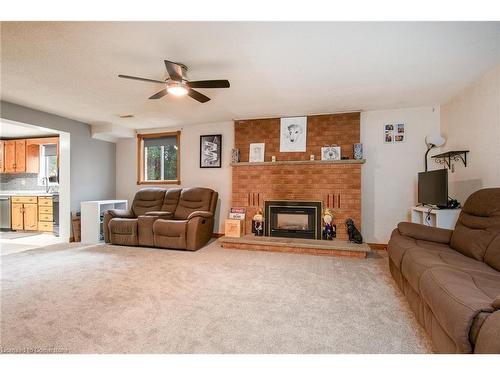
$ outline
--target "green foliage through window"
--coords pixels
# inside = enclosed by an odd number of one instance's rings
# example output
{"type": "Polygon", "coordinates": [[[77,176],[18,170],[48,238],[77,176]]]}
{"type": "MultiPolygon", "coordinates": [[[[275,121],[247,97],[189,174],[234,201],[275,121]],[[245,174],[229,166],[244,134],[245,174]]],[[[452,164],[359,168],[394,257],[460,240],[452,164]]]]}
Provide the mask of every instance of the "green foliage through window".
{"type": "Polygon", "coordinates": [[[144,180],[149,181],[174,180],[178,180],[177,161],[178,157],[177,136],[164,137],[152,140],[146,140],[144,146],[145,176],[144,180]]]}

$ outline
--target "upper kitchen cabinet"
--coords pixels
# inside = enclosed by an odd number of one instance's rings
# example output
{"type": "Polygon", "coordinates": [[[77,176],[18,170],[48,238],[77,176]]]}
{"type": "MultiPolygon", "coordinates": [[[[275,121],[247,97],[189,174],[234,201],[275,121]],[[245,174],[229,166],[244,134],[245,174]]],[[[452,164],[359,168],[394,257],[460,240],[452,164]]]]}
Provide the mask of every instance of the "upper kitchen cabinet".
{"type": "Polygon", "coordinates": [[[55,156],[56,168],[58,164],[59,144],[59,137],[48,137],[46,138],[35,138],[26,140],[26,173],[40,173],[41,163],[42,165],[40,157],[44,163],[43,167],[45,168],[49,164],[47,157],[50,156],[55,156]]]}
{"type": "Polygon", "coordinates": [[[26,140],[10,140],[4,141],[4,171],[7,173],[20,173],[26,171],[26,140]]]}
{"type": "Polygon", "coordinates": [[[0,140],[0,173],[3,172],[4,172],[4,141],[0,140]]]}

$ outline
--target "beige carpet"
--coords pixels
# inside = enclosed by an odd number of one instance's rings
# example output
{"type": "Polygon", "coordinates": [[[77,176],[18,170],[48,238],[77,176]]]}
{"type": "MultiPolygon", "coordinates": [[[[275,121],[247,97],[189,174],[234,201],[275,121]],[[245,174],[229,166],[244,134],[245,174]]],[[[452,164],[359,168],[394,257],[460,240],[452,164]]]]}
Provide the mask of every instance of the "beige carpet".
{"type": "Polygon", "coordinates": [[[188,252],[103,245],[87,246],[79,244],[57,245],[1,256],[1,351],[6,352],[134,353],[427,353],[431,351],[430,344],[389,275],[386,256],[376,255],[364,260],[222,249],[216,242],[197,252],[188,252]]]}

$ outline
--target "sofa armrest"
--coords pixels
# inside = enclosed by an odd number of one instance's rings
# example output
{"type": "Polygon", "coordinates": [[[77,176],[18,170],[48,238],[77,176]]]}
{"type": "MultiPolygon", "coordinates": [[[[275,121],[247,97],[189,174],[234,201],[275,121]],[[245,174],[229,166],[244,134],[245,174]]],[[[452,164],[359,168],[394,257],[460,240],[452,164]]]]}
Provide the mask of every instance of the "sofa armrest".
{"type": "Polygon", "coordinates": [[[135,216],[131,210],[127,210],[111,209],[112,210],[107,210],[104,212],[103,225],[104,239],[106,243],[110,243],[109,223],[112,219],[117,218],[135,218],[135,216]]]}
{"type": "Polygon", "coordinates": [[[496,310],[500,310],[500,295],[498,295],[494,301],[492,303],[492,307],[496,310]]]}
{"type": "Polygon", "coordinates": [[[500,310],[497,310],[488,316],[482,325],[479,331],[474,349],[474,353],[485,354],[500,354],[500,310]]]}
{"type": "Polygon", "coordinates": [[[187,218],[187,220],[191,220],[193,218],[198,217],[207,218],[211,218],[214,216],[213,213],[212,213],[208,211],[193,211],[187,218]]]}
{"type": "Polygon", "coordinates": [[[106,214],[108,215],[112,218],[135,218],[135,216],[131,210],[130,209],[126,210],[115,209],[112,209],[105,211],[105,216],[106,214]]]}
{"type": "Polygon", "coordinates": [[[145,216],[154,216],[163,219],[168,219],[173,217],[173,213],[172,212],[164,211],[152,211],[145,213],[145,216]]]}
{"type": "Polygon", "coordinates": [[[402,222],[398,224],[398,229],[401,234],[418,240],[423,240],[440,243],[446,244],[450,243],[453,231],[448,229],[439,228],[431,227],[419,224],[406,222],[402,222]]]}

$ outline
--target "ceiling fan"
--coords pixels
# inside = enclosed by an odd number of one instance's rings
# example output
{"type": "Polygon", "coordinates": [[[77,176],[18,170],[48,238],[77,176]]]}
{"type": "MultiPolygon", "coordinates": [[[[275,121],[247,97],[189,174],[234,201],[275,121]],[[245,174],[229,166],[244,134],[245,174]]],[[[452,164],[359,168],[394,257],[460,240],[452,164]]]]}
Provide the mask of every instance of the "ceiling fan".
{"type": "Polygon", "coordinates": [[[192,98],[202,103],[205,103],[211,99],[193,88],[197,88],[209,89],[214,88],[229,88],[230,84],[228,80],[214,80],[188,81],[186,75],[188,68],[183,64],[164,60],[164,61],[169,78],[165,79],[164,81],[125,75],[117,75],[121,78],[164,84],[167,87],[148,98],[150,99],[160,99],[168,93],[177,96],[189,95],[192,98]]]}

